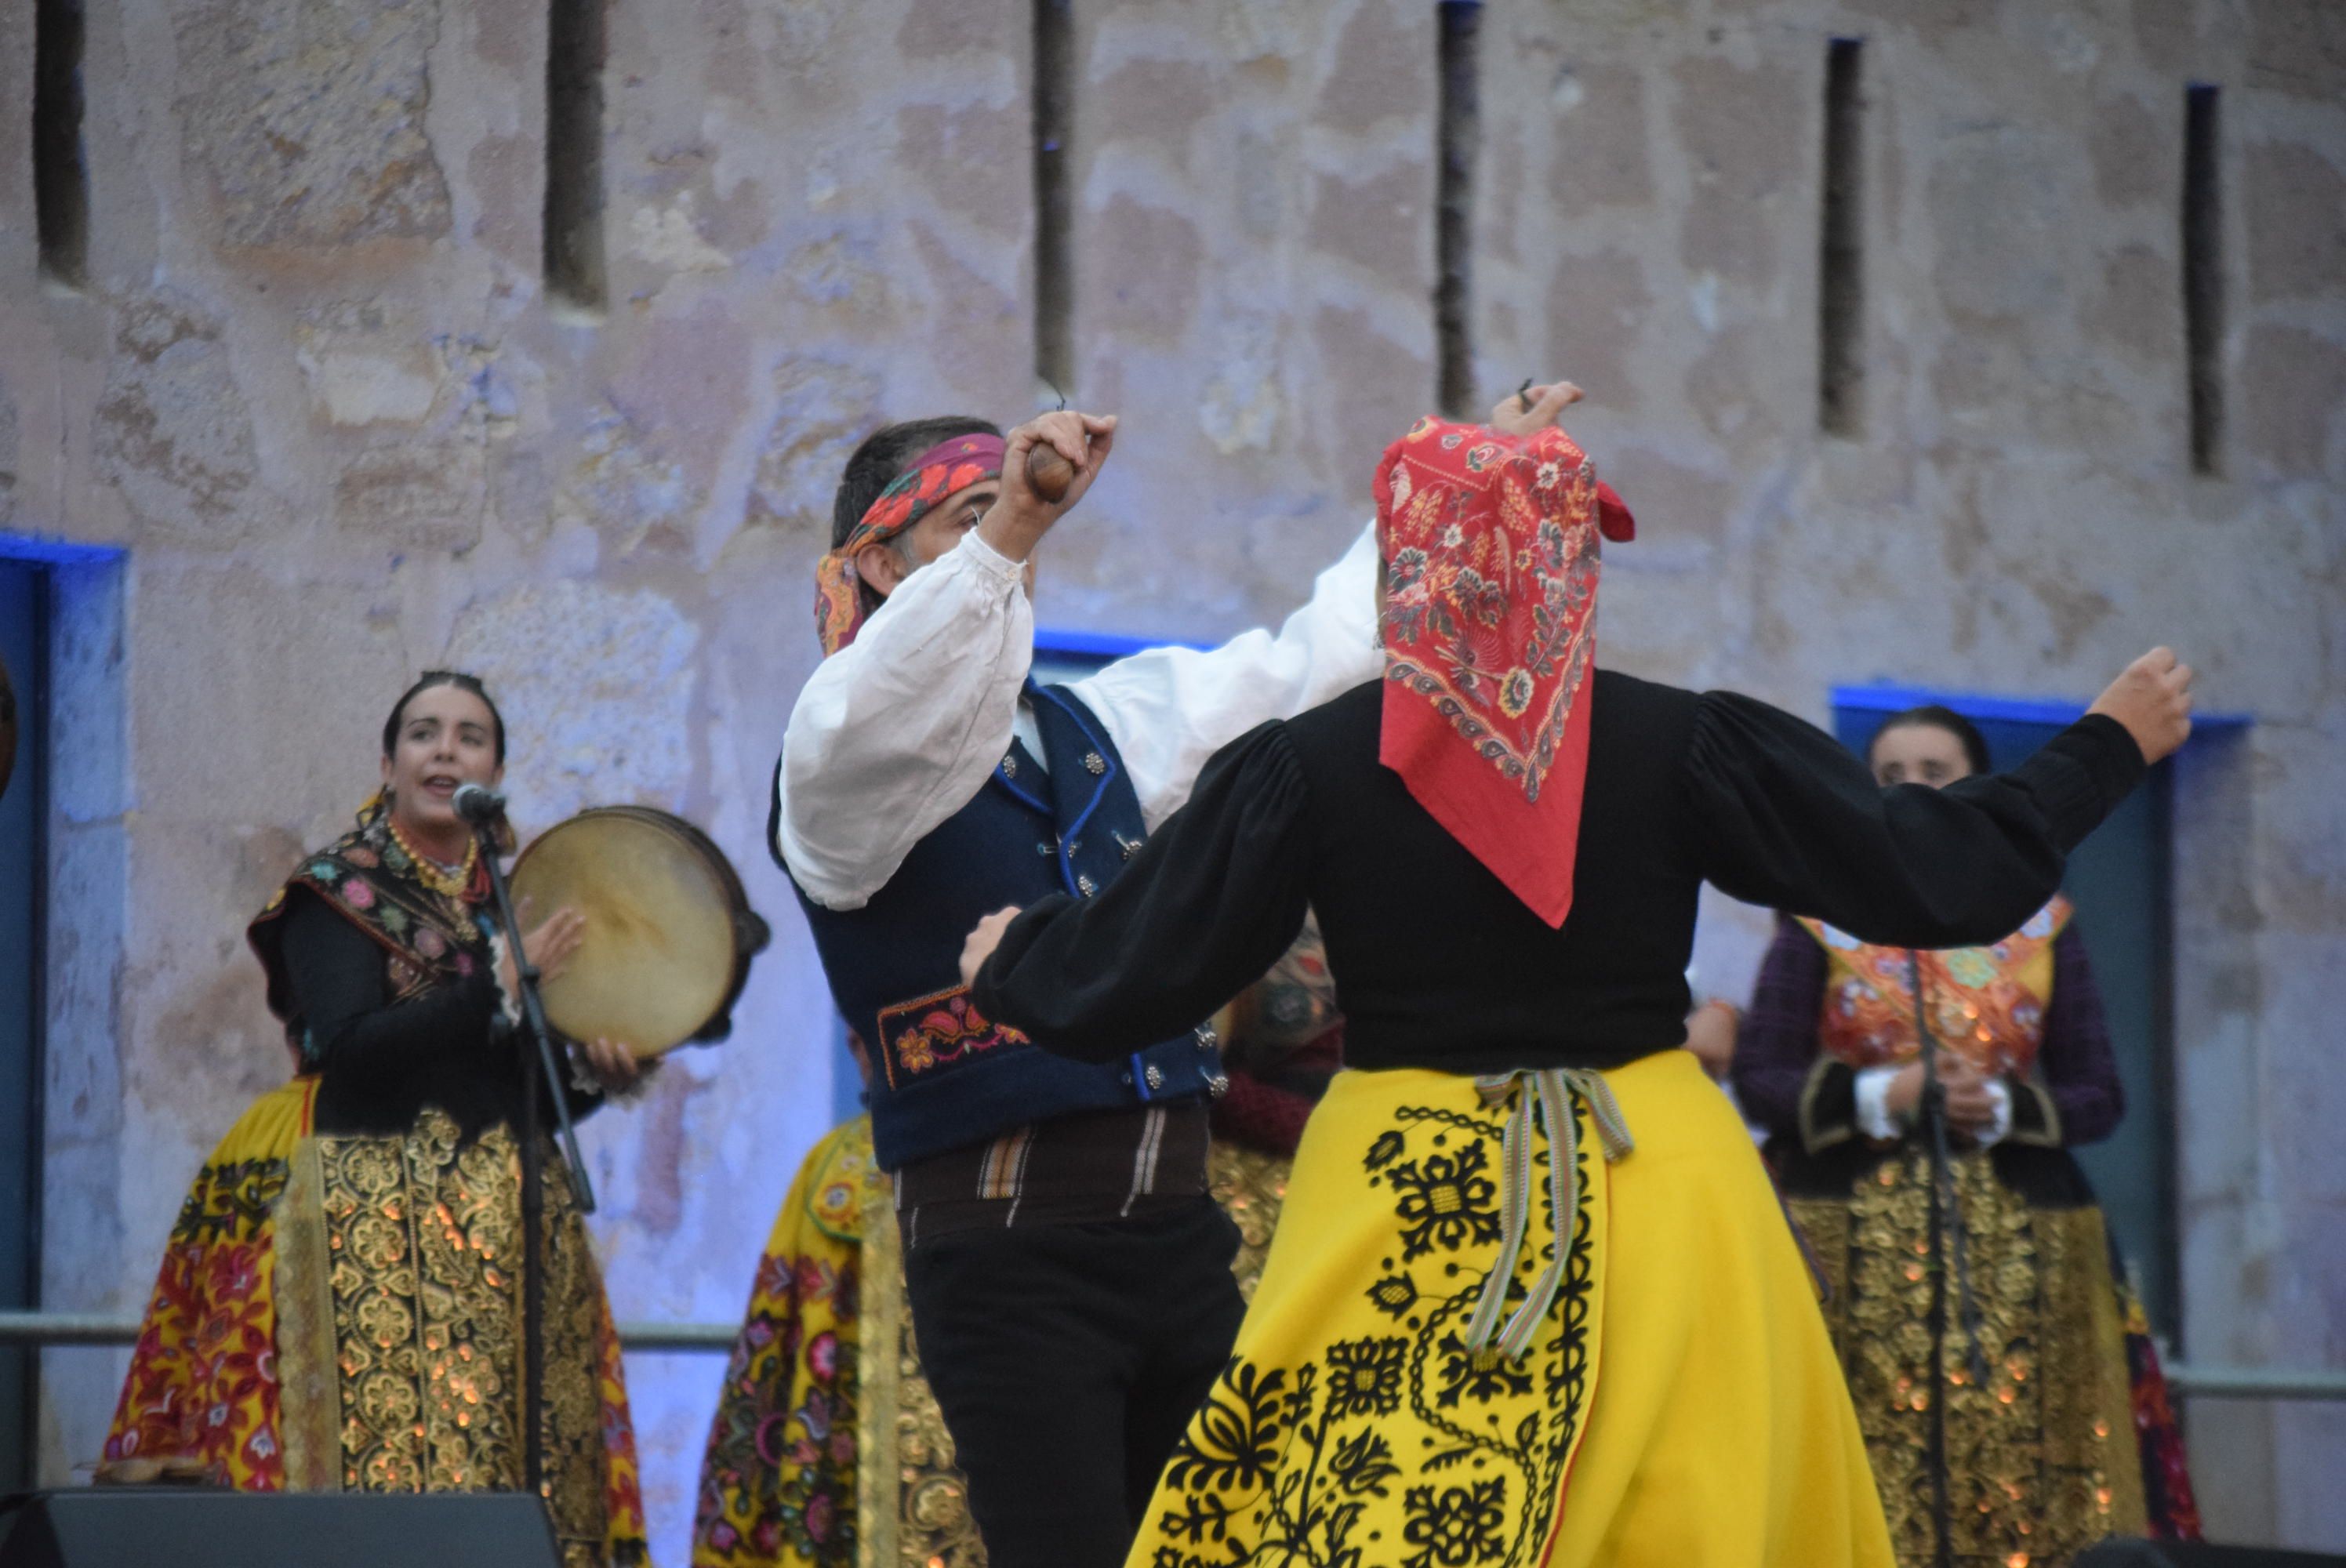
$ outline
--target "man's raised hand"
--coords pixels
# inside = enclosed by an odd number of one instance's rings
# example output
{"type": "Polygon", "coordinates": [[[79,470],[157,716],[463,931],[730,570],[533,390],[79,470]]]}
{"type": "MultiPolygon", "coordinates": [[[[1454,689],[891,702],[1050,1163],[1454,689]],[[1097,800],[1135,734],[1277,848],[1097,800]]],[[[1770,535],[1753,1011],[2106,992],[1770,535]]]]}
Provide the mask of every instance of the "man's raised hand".
{"type": "Polygon", "coordinates": [[[1059,411],[1040,415],[1012,430],[1006,438],[1000,496],[979,524],[979,535],[991,546],[1011,560],[1025,560],[1054,524],[1083,498],[1111,452],[1117,416],[1059,411]],[[1062,494],[1048,500],[1035,491],[1028,468],[1029,455],[1039,443],[1054,450],[1074,471],[1062,494]]]}

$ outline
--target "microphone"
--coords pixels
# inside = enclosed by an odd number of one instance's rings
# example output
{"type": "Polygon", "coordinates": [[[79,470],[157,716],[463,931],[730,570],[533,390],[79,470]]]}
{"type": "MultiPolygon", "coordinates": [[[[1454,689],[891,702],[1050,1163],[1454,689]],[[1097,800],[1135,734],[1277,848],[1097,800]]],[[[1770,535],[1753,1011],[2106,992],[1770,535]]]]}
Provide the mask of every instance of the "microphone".
{"type": "Polygon", "coordinates": [[[459,786],[454,792],[452,804],[456,814],[465,821],[477,825],[494,822],[505,811],[506,800],[504,795],[483,785],[468,782],[459,786]]]}

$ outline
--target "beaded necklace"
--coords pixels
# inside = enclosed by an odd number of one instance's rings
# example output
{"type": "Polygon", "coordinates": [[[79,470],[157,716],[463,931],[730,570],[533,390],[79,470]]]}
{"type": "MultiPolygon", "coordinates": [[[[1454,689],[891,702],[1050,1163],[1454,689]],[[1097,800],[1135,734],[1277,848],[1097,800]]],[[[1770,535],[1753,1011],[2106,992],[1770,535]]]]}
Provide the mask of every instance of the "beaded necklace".
{"type": "Polygon", "coordinates": [[[478,839],[468,839],[466,852],[461,864],[452,869],[419,850],[405,836],[393,815],[386,814],[385,821],[393,839],[413,863],[416,877],[428,891],[448,899],[460,900],[472,882],[478,858],[478,839]]]}

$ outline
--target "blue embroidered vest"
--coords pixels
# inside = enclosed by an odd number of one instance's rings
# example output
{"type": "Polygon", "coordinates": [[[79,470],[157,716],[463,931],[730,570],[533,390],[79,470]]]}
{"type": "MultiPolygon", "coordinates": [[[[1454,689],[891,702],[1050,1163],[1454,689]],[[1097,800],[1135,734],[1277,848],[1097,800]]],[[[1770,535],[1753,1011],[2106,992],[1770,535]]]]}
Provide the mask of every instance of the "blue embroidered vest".
{"type": "Polygon", "coordinates": [[[832,911],[800,895],[835,1003],[868,1049],[875,1156],[887,1170],[1054,1117],[1220,1092],[1224,1080],[1211,1032],[1203,1027],[1105,1066],[1054,1057],[1020,1033],[979,1016],[959,980],[958,962],[967,933],[984,914],[1063,891],[1087,898],[1109,881],[1140,844],[1145,830],[1137,797],[1104,726],[1065,688],[1029,686],[1027,693],[1049,766],[1041,768],[1017,741],[976,797],[918,843],[886,886],[859,911],[832,911]]]}

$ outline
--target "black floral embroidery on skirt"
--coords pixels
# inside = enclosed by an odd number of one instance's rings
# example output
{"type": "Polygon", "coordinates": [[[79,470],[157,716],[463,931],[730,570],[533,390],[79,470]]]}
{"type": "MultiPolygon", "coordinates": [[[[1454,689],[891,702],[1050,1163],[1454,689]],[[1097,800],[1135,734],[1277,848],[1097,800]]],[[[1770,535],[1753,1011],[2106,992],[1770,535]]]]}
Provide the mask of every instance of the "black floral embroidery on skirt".
{"type": "Polygon", "coordinates": [[[1406,1341],[1399,1338],[1339,1341],[1329,1348],[1328,1413],[1331,1416],[1389,1414],[1399,1408],[1406,1341]]]}
{"type": "Polygon", "coordinates": [[[1480,1141],[1468,1144],[1454,1156],[1431,1154],[1420,1160],[1396,1160],[1385,1174],[1396,1195],[1395,1210],[1402,1223],[1403,1260],[1415,1259],[1437,1247],[1454,1252],[1464,1246],[1496,1244],[1503,1235],[1496,1185],[1484,1174],[1490,1166],[1480,1141]]]}
{"type": "MultiPolygon", "coordinates": [[[[1362,1151],[1367,1184],[1391,1195],[1395,1248],[1364,1294],[1397,1333],[1328,1342],[1319,1357],[1289,1366],[1263,1366],[1235,1355],[1178,1444],[1166,1472],[1151,1568],[1230,1568],[1275,1563],[1291,1568],[1531,1568],[1548,1532],[1588,1398],[1588,1331],[1596,1292],[1592,1203],[1602,1190],[1587,1148],[1581,1149],[1582,1197],[1557,1304],[1522,1361],[1464,1350],[1464,1335],[1489,1265],[1457,1256],[1468,1247],[1495,1247],[1502,1233],[1494,1172],[1502,1137],[1500,1124],[1430,1107],[1405,1107],[1362,1151]]],[[[1543,1237],[1520,1258],[1510,1298],[1556,1256],[1553,1239],[1543,1237]]],[[[1545,1198],[1545,1147],[1535,1154],[1535,1196],[1545,1198]]]]}
{"type": "Polygon", "coordinates": [[[1502,1477],[1486,1481],[1437,1489],[1430,1485],[1408,1489],[1403,1503],[1410,1516],[1404,1531],[1405,1542],[1423,1549],[1402,1560],[1403,1568],[1462,1568],[1465,1564],[1502,1561],[1504,1552],[1505,1486],[1502,1477]]]}

